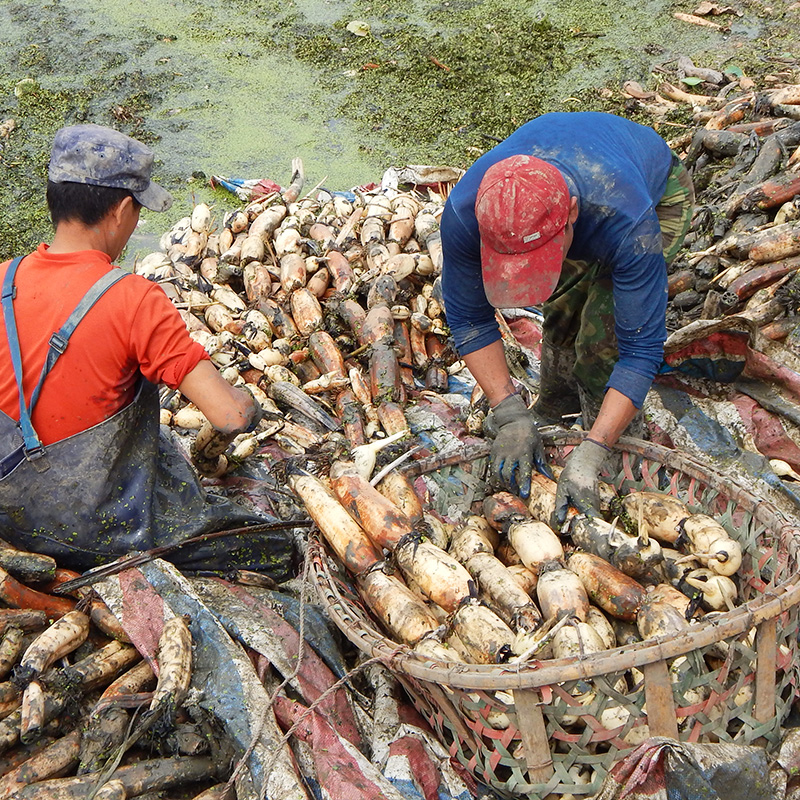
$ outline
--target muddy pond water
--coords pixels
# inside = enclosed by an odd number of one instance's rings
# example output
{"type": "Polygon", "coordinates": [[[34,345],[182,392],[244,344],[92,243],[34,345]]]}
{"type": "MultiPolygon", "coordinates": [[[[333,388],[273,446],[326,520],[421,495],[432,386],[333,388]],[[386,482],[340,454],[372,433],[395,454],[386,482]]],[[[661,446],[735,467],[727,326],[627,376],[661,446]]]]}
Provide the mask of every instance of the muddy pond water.
{"type": "Polygon", "coordinates": [[[192,201],[207,200],[224,209],[238,205],[231,195],[210,189],[208,178],[215,174],[289,181],[291,158],[303,158],[309,188],[318,184],[340,190],[378,179],[387,166],[408,163],[448,163],[463,167],[526,120],[547,110],[622,109],[618,88],[628,78],[653,86],[654,73],[687,54],[703,66],[770,69],[765,50],[778,54],[777,67],[792,63],[788,41],[800,18],[788,3],[765,4],[748,2],[718,18],[728,29],[720,31],[675,21],[673,11],[691,12],[696,4],[647,0],[621,3],[608,0],[286,0],[46,0],[39,2],[3,0],[0,7],[0,121],[13,118],[17,126],[0,146],[0,258],[10,257],[51,236],[43,204],[47,151],[56,128],[85,120],[111,125],[148,142],[158,154],[157,178],[175,194],[176,203],[167,215],[145,214],[125,256],[126,263],[154,246],[159,235],[191,210],[192,201]],[[604,97],[597,90],[610,86],[617,96],[604,97]]]}

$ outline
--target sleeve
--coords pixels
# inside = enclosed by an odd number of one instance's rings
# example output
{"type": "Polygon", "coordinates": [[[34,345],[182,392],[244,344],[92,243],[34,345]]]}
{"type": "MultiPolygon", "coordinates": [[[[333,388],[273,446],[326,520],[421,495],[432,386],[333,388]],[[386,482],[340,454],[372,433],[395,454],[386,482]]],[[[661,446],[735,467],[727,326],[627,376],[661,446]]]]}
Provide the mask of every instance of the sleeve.
{"type": "Polygon", "coordinates": [[[499,327],[495,317],[495,310],[486,297],[482,278],[479,243],[475,243],[467,233],[455,210],[448,203],[444,210],[440,226],[442,240],[443,260],[442,287],[446,319],[459,355],[463,356],[480,349],[500,339],[499,327]]]}
{"type": "Polygon", "coordinates": [[[132,350],[139,362],[139,367],[145,378],[154,383],[164,383],[174,390],[200,361],[210,359],[205,349],[191,338],[179,313],[162,289],[155,284],[147,282],[147,286],[135,314],[130,334],[132,350]]]}
{"type": "Polygon", "coordinates": [[[667,280],[666,264],[662,251],[662,234],[655,211],[651,210],[621,246],[612,271],[614,303],[615,329],[618,342],[619,356],[606,388],[613,388],[629,398],[639,409],[663,360],[663,350],[666,336],[667,280]]]}

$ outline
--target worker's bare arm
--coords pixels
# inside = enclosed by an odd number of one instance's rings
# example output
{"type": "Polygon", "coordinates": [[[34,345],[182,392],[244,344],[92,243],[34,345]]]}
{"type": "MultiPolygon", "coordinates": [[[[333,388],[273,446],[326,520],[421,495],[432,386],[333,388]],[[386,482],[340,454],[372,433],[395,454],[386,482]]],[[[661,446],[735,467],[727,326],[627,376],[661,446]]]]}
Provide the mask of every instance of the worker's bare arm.
{"type": "Polygon", "coordinates": [[[613,446],[636,414],[637,410],[630,399],[615,389],[609,388],[606,393],[600,410],[589,435],[591,439],[609,446],[613,446]]]}
{"type": "Polygon", "coordinates": [[[502,340],[498,340],[489,345],[465,355],[463,359],[475,379],[484,391],[491,407],[494,407],[504,399],[515,392],[505,357],[502,340]]]}
{"type": "Polygon", "coordinates": [[[187,375],[178,387],[181,393],[199,408],[212,425],[221,432],[233,434],[249,430],[254,422],[260,417],[260,410],[254,397],[245,390],[232,387],[220,374],[211,361],[203,360],[187,375]]]}

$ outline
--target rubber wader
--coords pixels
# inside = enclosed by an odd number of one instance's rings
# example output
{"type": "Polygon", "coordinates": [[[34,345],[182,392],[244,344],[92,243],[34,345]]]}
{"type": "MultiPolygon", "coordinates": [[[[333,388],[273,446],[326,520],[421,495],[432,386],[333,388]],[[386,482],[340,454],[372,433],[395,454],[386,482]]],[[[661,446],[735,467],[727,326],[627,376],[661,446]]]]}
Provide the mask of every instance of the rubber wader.
{"type": "MultiPolygon", "coordinates": [[[[223,497],[207,493],[183,455],[160,428],[157,387],[141,378],[134,401],[108,419],[87,430],[44,447],[31,424],[31,415],[45,378],[67,346],[72,332],[105,291],[129,274],[114,268],[91,287],[61,329],[50,338],[50,350],[28,407],[22,392],[21,360],[13,307],[14,277],[21,258],[10,263],[2,287],[2,308],[20,399],[20,423],[0,411],[0,537],[21,548],[51,555],[61,566],[82,570],[110,561],[128,553],[176,543],[200,534],[276,520],[253,512],[223,497]]],[[[169,559],[184,569],[225,570],[236,568],[259,570],[280,582],[292,574],[294,550],[290,536],[282,530],[264,533],[227,537],[179,550],[169,559]]]]}
{"type": "Polygon", "coordinates": [[[577,382],[573,374],[576,357],[574,347],[556,345],[547,339],[543,339],[541,345],[540,381],[538,398],[533,407],[534,412],[541,418],[544,424],[564,424],[563,415],[580,413],[581,407],[579,399],[577,382]]]}

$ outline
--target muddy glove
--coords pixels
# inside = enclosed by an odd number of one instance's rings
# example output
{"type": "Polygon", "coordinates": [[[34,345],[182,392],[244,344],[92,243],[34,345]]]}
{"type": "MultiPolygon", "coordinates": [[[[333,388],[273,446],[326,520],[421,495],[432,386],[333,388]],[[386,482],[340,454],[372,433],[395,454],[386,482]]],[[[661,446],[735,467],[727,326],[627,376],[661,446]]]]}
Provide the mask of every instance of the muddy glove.
{"type": "Polygon", "coordinates": [[[512,394],[502,401],[491,411],[488,429],[496,437],[491,449],[489,471],[489,481],[513,490],[518,487],[520,496],[527,498],[530,492],[531,472],[533,467],[549,476],[550,471],[546,464],[542,440],[538,431],[536,417],[529,411],[519,394],[512,394]]]}
{"type": "Polygon", "coordinates": [[[609,448],[590,439],[585,440],[570,454],[558,482],[554,509],[550,526],[557,530],[563,525],[568,509],[572,507],[589,516],[599,516],[598,475],[603,462],[609,453],[609,448]]]}

